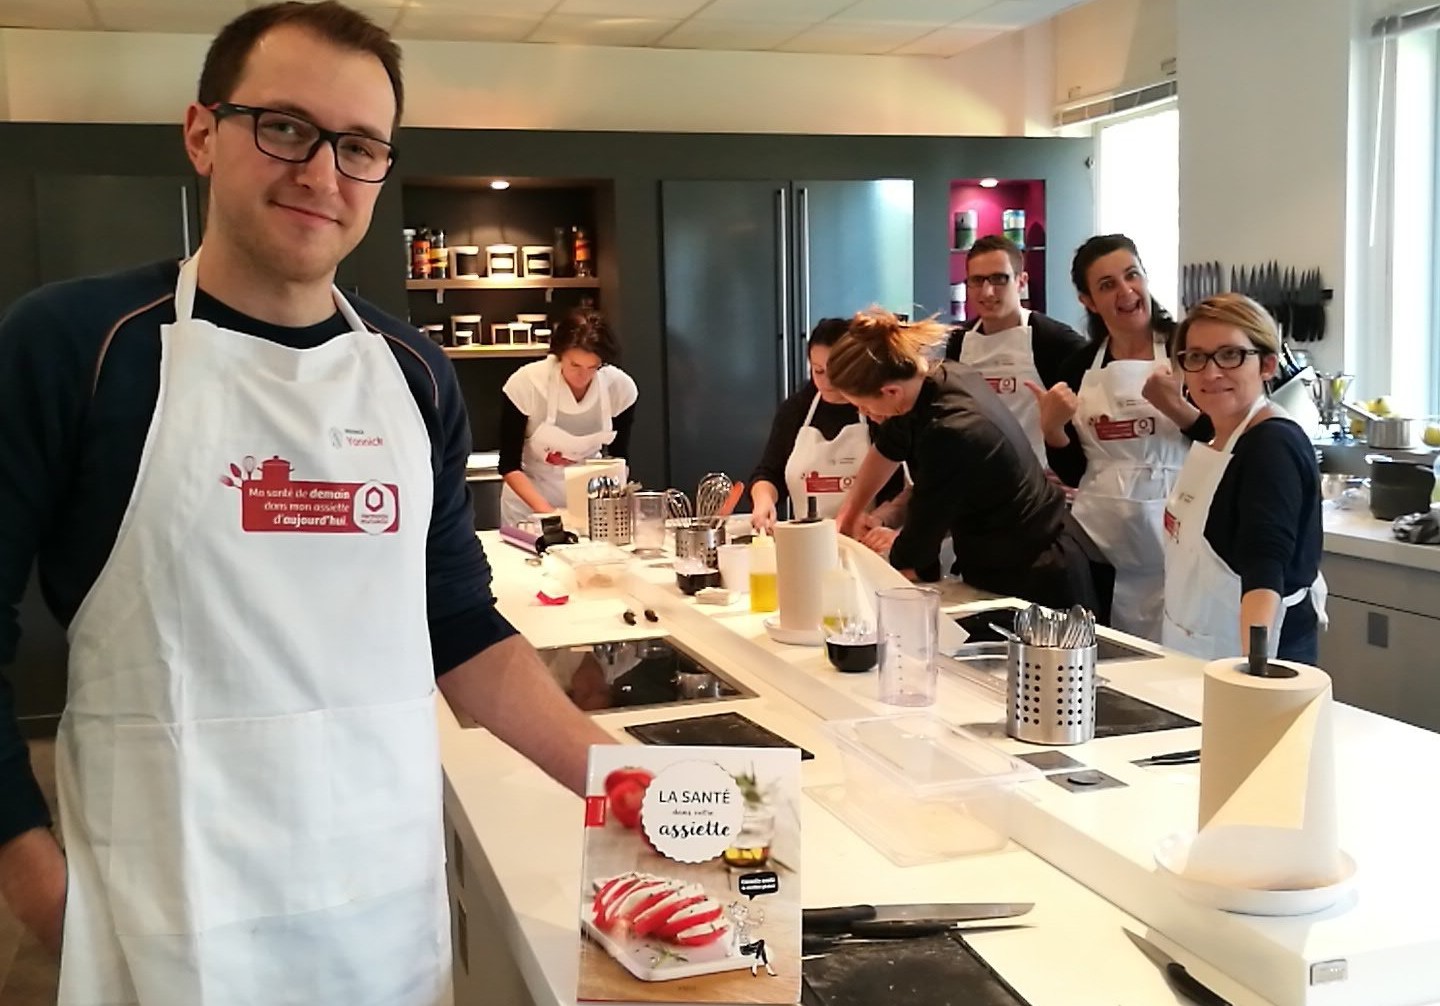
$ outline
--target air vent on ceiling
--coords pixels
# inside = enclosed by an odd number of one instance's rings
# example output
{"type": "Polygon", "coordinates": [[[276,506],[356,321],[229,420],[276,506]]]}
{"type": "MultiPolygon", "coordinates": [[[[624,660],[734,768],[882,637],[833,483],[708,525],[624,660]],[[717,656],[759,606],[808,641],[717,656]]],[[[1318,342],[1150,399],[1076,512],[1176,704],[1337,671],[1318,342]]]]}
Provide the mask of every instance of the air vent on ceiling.
{"type": "Polygon", "coordinates": [[[1065,106],[1056,110],[1053,124],[1058,127],[1071,125],[1120,115],[1175,98],[1178,93],[1178,81],[1173,79],[1142,88],[1088,101],[1065,106]]]}

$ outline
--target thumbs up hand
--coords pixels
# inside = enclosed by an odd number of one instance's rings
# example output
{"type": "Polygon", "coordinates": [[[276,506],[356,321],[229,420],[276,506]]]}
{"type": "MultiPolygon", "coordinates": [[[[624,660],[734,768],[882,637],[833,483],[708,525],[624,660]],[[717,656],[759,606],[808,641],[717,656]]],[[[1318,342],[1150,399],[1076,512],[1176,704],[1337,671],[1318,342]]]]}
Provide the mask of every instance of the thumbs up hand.
{"type": "Polygon", "coordinates": [[[1064,381],[1058,382],[1047,390],[1035,382],[1026,380],[1025,386],[1034,396],[1039,407],[1041,431],[1048,446],[1059,448],[1068,444],[1069,439],[1063,427],[1075,417],[1078,406],[1077,396],[1064,381]]]}

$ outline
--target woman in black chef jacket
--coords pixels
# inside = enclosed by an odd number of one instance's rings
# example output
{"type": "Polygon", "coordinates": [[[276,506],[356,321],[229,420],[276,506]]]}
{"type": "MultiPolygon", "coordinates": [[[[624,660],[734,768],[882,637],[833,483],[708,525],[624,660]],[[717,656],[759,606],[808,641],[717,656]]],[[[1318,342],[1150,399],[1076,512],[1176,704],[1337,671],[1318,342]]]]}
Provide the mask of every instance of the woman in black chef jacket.
{"type": "Polygon", "coordinates": [[[1325,583],[1319,572],[1322,538],[1318,464],[1309,438],[1300,427],[1269,404],[1263,383],[1275,374],[1280,343],[1274,322],[1260,304],[1231,292],[1195,304],[1176,334],[1175,361],[1192,399],[1213,422],[1213,440],[1191,446],[1164,512],[1165,543],[1164,644],[1208,660],[1248,653],[1250,626],[1265,626],[1271,653],[1305,663],[1316,663],[1319,630],[1324,624],[1325,583]]]}
{"type": "Polygon", "coordinates": [[[948,531],[953,538],[957,572],[973,587],[1057,607],[1080,603],[1104,618],[1107,608],[1095,585],[1100,555],[1069,516],[1063,491],[1048,480],[1017,420],[977,370],[952,362],[932,359],[949,333],[936,322],[903,323],[887,311],[873,310],[854,316],[847,333],[831,350],[828,369],[829,381],[867,417],[882,424],[836,520],[842,533],[856,534],[865,504],[902,461],[909,461],[912,492],[904,526],[890,548],[890,563],[912,579],[938,580],[940,543],[948,531]]]}
{"type": "Polygon", "coordinates": [[[1172,318],[1151,295],[1145,270],[1134,242],[1122,234],[1092,236],[1075,252],[1070,275],[1087,313],[1090,342],[1061,366],[1060,380],[1047,390],[1029,384],[1038,401],[1041,431],[1047,446],[1050,466],[1065,483],[1076,487],[1072,513],[1114,568],[1113,626],[1158,643],[1161,634],[1164,567],[1161,520],[1165,501],[1190,445],[1184,430],[1201,418],[1197,409],[1183,398],[1179,377],[1169,364],[1168,342],[1176,327],[1172,318]]]}
{"type": "MultiPolygon", "coordinates": [[[[831,347],[847,332],[848,319],[826,317],[816,324],[806,344],[812,379],[786,400],[777,411],[762,458],[750,478],[752,508],[751,523],[758,532],[772,529],[780,506],[788,496],[798,516],[807,513],[806,497],[815,496],[820,517],[834,517],[871,443],[869,425],[859,413],[827,380],[827,365],[831,347]]],[[[882,502],[898,494],[903,481],[898,472],[878,495],[882,502]]]]}

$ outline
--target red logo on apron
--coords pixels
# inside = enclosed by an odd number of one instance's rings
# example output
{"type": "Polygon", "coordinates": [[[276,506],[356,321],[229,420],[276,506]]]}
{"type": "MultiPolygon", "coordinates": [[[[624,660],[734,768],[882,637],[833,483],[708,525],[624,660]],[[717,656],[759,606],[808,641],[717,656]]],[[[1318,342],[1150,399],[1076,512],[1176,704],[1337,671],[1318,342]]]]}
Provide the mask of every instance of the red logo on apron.
{"type": "Polygon", "coordinates": [[[1163,517],[1163,525],[1165,533],[1173,540],[1178,543],[1179,539],[1180,520],[1167,508],[1164,512],[1163,517]]]}
{"type": "Polygon", "coordinates": [[[810,472],[805,475],[804,482],[807,494],[827,494],[842,493],[847,491],[853,481],[853,477],[822,476],[817,472],[810,472]]]}
{"type": "Polygon", "coordinates": [[[234,464],[229,465],[230,474],[221,477],[220,482],[241,491],[241,522],[243,531],[255,533],[280,532],[317,533],[395,533],[399,530],[398,486],[376,481],[356,482],[300,481],[290,479],[292,468],[288,461],[275,456],[257,466],[247,457],[244,471],[234,464]]]}
{"type": "Polygon", "coordinates": [[[1014,394],[1017,389],[1017,379],[1013,377],[986,377],[985,380],[997,394],[1014,394]]]}
{"type": "Polygon", "coordinates": [[[1126,440],[1155,435],[1155,420],[1150,417],[1122,420],[1112,420],[1103,415],[1092,419],[1091,423],[1098,440],[1105,441],[1126,440]]]}

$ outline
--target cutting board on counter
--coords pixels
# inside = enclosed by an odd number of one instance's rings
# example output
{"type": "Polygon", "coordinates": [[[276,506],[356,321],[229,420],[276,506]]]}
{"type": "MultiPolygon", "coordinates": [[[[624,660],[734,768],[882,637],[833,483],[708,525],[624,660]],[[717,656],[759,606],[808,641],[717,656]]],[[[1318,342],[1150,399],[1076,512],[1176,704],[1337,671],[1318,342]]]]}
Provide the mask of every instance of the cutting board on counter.
{"type": "Polygon", "coordinates": [[[906,1006],[1029,1006],[1028,1002],[1006,984],[961,937],[943,934],[930,937],[841,946],[825,956],[804,961],[801,1006],[872,1006],[883,1003],[902,1003],[906,1006]]]}

